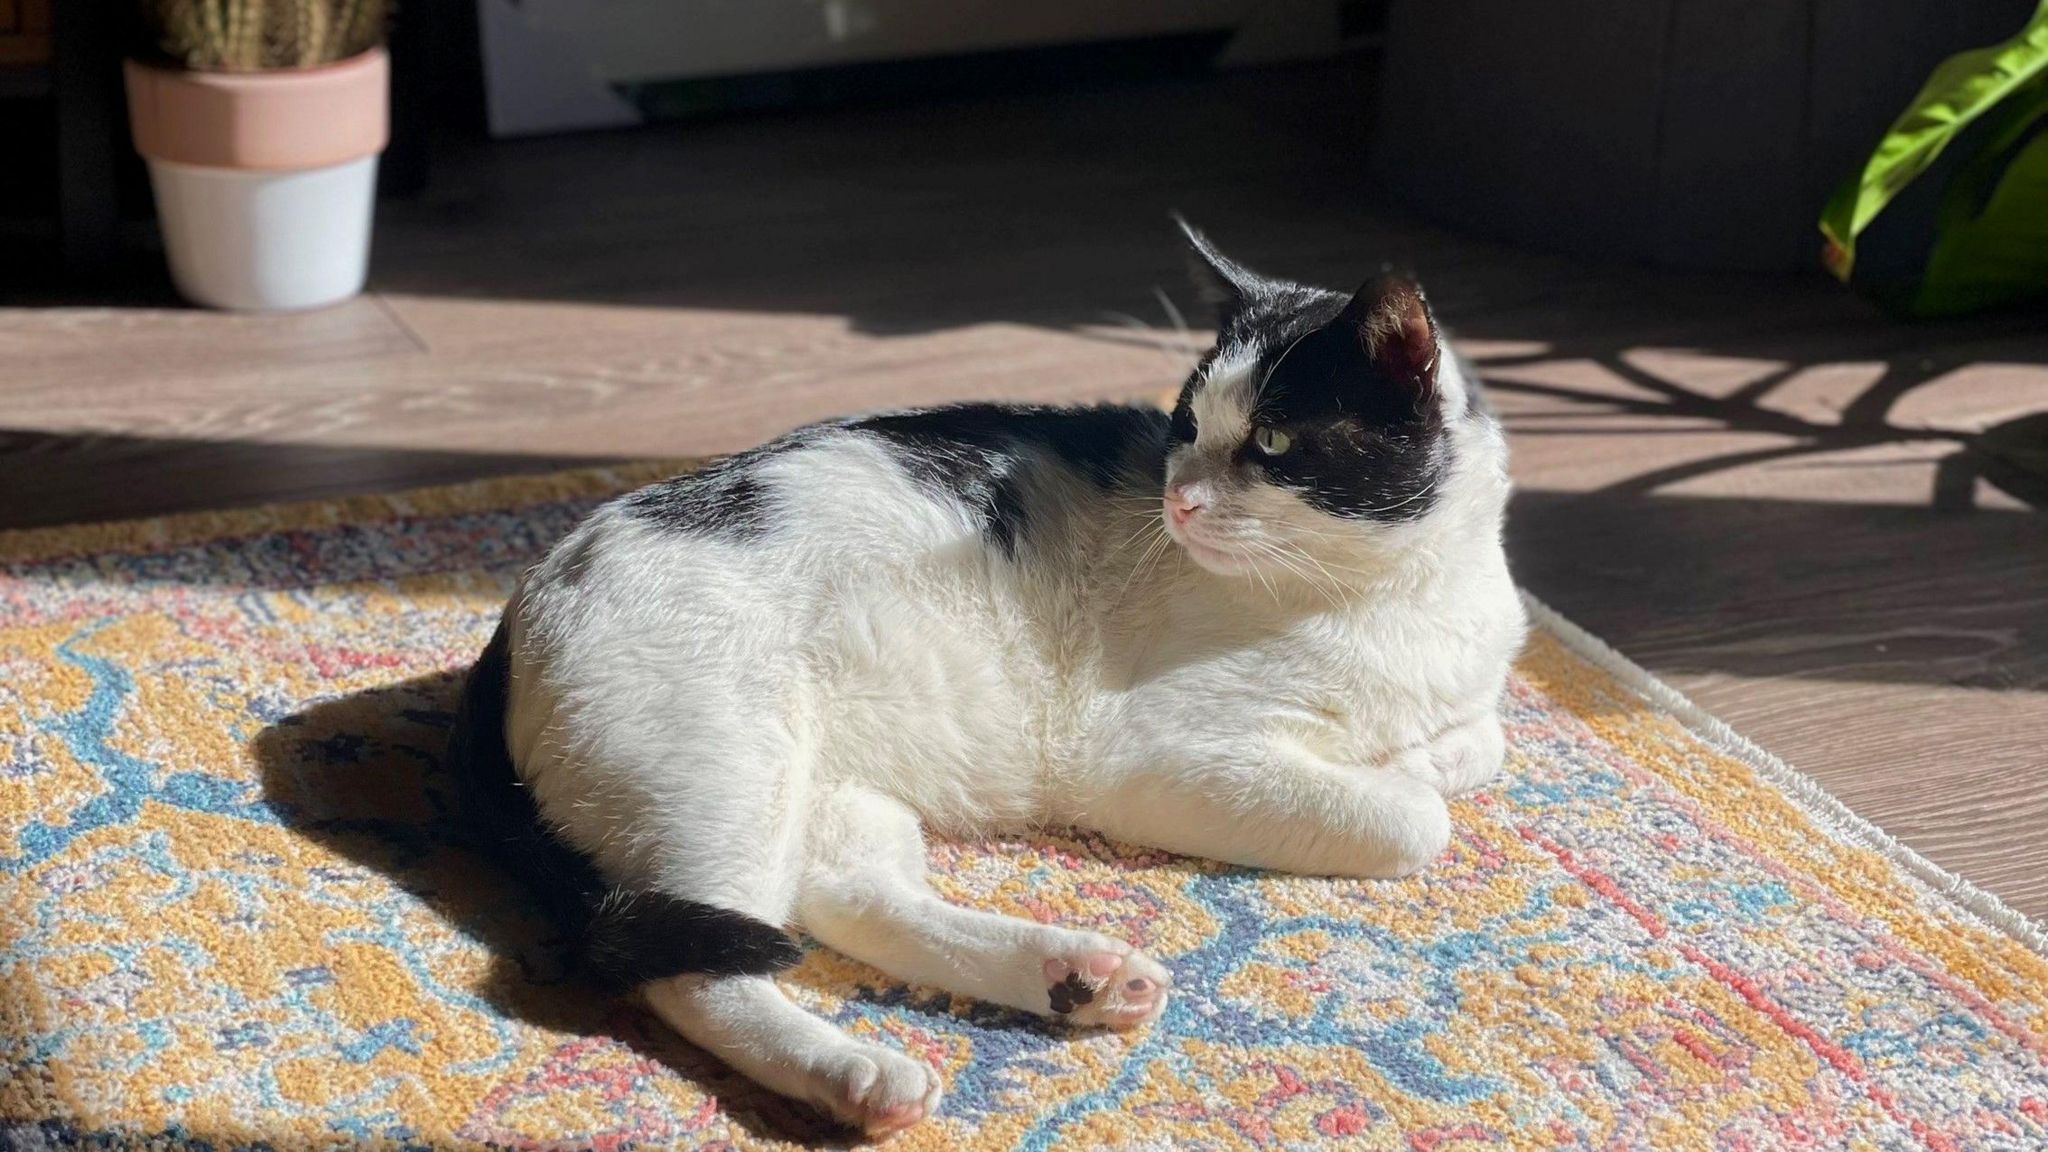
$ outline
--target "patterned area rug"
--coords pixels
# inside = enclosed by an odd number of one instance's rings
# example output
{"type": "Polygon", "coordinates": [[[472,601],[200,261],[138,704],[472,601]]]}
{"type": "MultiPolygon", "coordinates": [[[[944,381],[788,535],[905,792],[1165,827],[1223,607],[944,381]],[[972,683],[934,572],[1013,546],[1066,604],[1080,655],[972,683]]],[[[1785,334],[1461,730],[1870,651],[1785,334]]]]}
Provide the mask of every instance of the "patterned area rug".
{"type": "MultiPolygon", "coordinates": [[[[944,895],[968,904],[1126,935],[1171,965],[1180,991],[1160,1023],[1130,1036],[1077,1033],[915,988],[817,949],[786,980],[794,996],[850,1029],[910,1049],[944,1071],[945,1115],[895,1142],[912,1149],[1567,1148],[2048,1148],[2048,949],[2031,925],[1857,821],[1814,787],[1538,606],[1540,624],[1511,687],[1512,766],[1504,782],[1455,808],[1459,835],[1443,862],[1402,883],[1339,882],[1258,874],[1076,836],[933,848],[944,895]]],[[[0,536],[0,1145],[270,1147],[761,1148],[821,1138],[813,1119],[731,1077],[626,1004],[607,1002],[561,974],[560,948],[506,880],[460,845],[435,763],[461,668],[481,647],[514,576],[599,497],[655,473],[615,471],[500,482],[400,496],[0,536]]]]}

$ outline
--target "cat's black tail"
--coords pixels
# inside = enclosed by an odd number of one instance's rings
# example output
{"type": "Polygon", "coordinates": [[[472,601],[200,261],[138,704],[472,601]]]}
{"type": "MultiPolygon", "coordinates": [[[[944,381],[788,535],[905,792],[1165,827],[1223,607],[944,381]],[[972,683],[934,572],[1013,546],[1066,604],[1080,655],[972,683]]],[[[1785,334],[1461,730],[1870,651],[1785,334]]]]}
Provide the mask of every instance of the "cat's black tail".
{"type": "Polygon", "coordinates": [[[793,965],[801,956],[801,948],[783,930],[742,913],[651,891],[639,891],[608,884],[590,861],[550,831],[531,794],[516,774],[504,734],[510,675],[508,624],[503,620],[469,674],[455,715],[443,764],[454,785],[459,812],[483,847],[527,885],[548,913],[579,944],[578,955],[591,974],[608,983],[625,987],[689,972],[728,975],[771,973],[793,965]]]}

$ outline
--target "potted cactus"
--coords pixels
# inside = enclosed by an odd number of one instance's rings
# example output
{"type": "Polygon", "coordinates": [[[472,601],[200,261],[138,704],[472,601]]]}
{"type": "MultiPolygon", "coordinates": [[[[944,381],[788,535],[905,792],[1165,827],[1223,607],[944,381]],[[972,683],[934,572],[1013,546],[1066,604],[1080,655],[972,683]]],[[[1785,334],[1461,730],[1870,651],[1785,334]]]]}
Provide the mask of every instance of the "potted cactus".
{"type": "Polygon", "coordinates": [[[389,0],[140,0],[149,50],[125,68],[133,141],[147,163],[172,276],[182,294],[200,304],[236,310],[289,310],[331,304],[360,292],[366,275],[377,162],[388,138],[388,60],[382,47],[389,0]]]}

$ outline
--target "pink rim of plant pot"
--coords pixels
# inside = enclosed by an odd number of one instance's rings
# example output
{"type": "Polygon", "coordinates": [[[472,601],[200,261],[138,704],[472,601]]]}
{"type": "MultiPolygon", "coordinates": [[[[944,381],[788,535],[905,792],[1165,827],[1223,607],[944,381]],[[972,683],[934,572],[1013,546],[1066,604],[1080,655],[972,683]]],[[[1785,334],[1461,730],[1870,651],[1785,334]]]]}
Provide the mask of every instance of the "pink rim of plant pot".
{"type": "Polygon", "coordinates": [[[145,158],[198,166],[252,170],[290,170],[331,166],[381,152],[388,141],[388,59],[381,47],[336,63],[312,68],[246,73],[197,72],[127,60],[124,65],[131,125],[136,148],[145,158]]]}

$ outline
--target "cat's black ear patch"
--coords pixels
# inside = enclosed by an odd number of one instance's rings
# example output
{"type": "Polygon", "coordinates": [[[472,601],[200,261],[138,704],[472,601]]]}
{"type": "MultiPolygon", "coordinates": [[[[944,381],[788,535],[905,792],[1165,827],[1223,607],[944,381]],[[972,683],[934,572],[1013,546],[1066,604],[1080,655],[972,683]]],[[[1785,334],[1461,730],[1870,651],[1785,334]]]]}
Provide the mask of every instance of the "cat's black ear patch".
{"type": "Polygon", "coordinates": [[[1219,327],[1228,328],[1236,317],[1263,296],[1269,295],[1278,287],[1275,282],[1252,271],[1221,253],[1205,234],[1177,214],[1175,220],[1190,245],[1191,271],[1204,300],[1218,311],[1219,327]]]}
{"type": "Polygon", "coordinates": [[[1263,379],[1257,395],[1255,422],[1286,432],[1291,447],[1275,454],[1246,449],[1244,458],[1311,505],[1340,518],[1398,522],[1419,519],[1434,507],[1437,482],[1450,458],[1438,388],[1441,351],[1437,329],[1421,290],[1409,279],[1386,275],[1366,283],[1352,298],[1326,293],[1292,313],[1293,322],[1261,334],[1263,379]]]}
{"type": "Polygon", "coordinates": [[[1374,376],[1405,392],[1418,415],[1431,409],[1436,402],[1438,370],[1441,358],[1440,341],[1435,322],[1419,285],[1403,277],[1385,274],[1362,285],[1338,319],[1354,333],[1374,376]]]}

